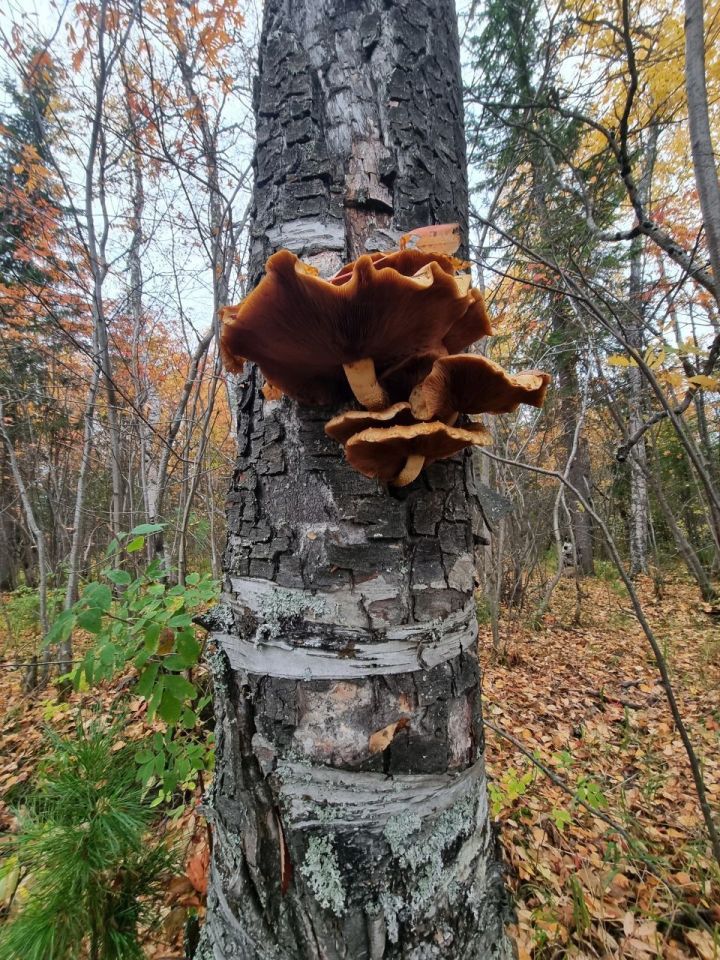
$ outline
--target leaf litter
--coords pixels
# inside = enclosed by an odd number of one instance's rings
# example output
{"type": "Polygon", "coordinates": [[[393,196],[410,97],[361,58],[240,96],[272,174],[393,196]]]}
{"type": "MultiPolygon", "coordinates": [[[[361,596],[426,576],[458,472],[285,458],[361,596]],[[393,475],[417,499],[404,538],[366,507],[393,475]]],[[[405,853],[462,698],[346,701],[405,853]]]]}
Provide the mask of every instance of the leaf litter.
{"type": "MultiPolygon", "coordinates": [[[[480,629],[484,711],[488,720],[511,736],[568,785],[570,795],[551,782],[518,748],[488,727],[486,734],[491,806],[504,849],[508,883],[515,901],[514,933],[520,960],[610,958],[720,960],[720,886],[704,831],[683,747],[672,723],[644,636],[615,584],[592,578],[582,582],[583,598],[580,623],[573,625],[576,597],[574,582],[560,581],[550,610],[535,630],[505,610],[500,626],[500,652],[493,652],[489,627],[480,629]],[[632,838],[632,844],[577,804],[578,797],[610,818],[632,838]]],[[[124,710],[123,741],[142,741],[159,726],[147,722],[145,701],[127,696],[128,676],[89,691],[59,693],[55,687],[24,695],[18,670],[1,670],[0,684],[5,710],[0,726],[0,753],[8,760],[0,769],[0,839],[15,829],[15,810],[31,784],[45,745],[45,728],[70,736],[77,728],[78,718],[114,720],[124,710]]],[[[665,583],[662,597],[655,596],[652,581],[641,578],[639,589],[650,621],[662,639],[682,711],[702,760],[706,785],[716,816],[720,811],[720,633],[717,620],[703,608],[691,586],[679,578],[665,583]]],[[[151,960],[181,960],[184,930],[190,914],[203,918],[209,856],[207,828],[198,811],[199,790],[177,817],[160,815],[161,828],[184,849],[184,871],[170,881],[159,928],[148,934],[144,949],[151,960]]]]}
{"type": "MultiPolygon", "coordinates": [[[[482,626],[483,702],[486,719],[521,743],[527,752],[567,783],[571,796],[554,784],[519,748],[488,728],[487,755],[492,810],[501,832],[510,886],[516,898],[516,937],[520,958],[613,957],[720,960],[720,887],[717,866],[711,857],[684,749],[672,722],[649,648],[619,584],[590,578],[582,582],[583,599],[579,624],[573,624],[576,599],[575,581],[561,580],[553,597],[553,607],[536,630],[507,615],[500,621],[500,650],[493,653],[490,629],[482,626]],[[579,798],[615,822],[630,836],[631,843],[576,803],[579,798]]],[[[649,578],[641,578],[638,585],[648,617],[662,640],[683,715],[702,762],[706,785],[716,818],[720,815],[720,633],[717,622],[703,610],[692,587],[678,578],[666,582],[659,598],[649,578]]]]}

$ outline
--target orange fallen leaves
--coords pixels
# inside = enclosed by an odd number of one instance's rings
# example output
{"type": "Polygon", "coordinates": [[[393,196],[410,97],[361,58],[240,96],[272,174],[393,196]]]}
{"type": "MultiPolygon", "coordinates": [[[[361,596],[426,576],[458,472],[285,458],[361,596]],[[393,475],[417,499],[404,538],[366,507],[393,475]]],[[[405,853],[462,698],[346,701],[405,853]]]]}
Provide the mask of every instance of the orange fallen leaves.
{"type": "MultiPolygon", "coordinates": [[[[488,766],[503,845],[518,906],[516,938],[520,958],[600,957],[720,960],[720,947],[693,920],[692,910],[699,910],[712,925],[720,920],[712,911],[720,898],[682,745],[672,723],[640,630],[625,614],[611,585],[598,580],[585,580],[581,625],[571,627],[576,589],[571,581],[562,581],[540,629],[534,632],[513,621],[508,610],[501,622],[502,661],[491,656],[490,628],[481,630],[484,708],[488,718],[517,738],[545,764],[574,788],[586,778],[597,785],[606,803],[603,810],[640,841],[682,898],[677,899],[606,825],[572,804],[572,799],[537,771],[527,788],[515,798],[507,787],[508,771],[516,770],[515,784],[532,765],[510,744],[488,729],[488,766]],[[570,822],[557,829],[554,819],[559,811],[570,813],[570,822]]],[[[667,583],[662,600],[653,597],[650,580],[640,584],[648,615],[667,646],[677,696],[704,764],[708,791],[717,803],[720,798],[720,744],[716,725],[720,714],[720,642],[711,617],[704,617],[694,589],[680,580],[667,583]]]]}

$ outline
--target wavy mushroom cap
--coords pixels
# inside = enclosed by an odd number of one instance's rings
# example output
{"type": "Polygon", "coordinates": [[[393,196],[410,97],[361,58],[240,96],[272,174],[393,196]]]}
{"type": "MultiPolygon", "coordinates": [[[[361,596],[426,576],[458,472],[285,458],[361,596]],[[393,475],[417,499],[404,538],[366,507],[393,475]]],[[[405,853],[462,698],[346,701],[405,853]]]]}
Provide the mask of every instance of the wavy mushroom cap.
{"type": "Polygon", "coordinates": [[[513,375],[506,372],[501,366],[485,357],[471,354],[463,354],[439,358],[426,378],[414,388],[410,396],[411,410],[418,420],[446,419],[453,411],[470,414],[488,413],[497,414],[513,412],[521,403],[538,407],[542,406],[551,375],[540,371],[526,371],[513,375]]]}
{"type": "MultiPolygon", "coordinates": [[[[457,274],[459,270],[469,267],[469,263],[441,253],[428,252],[418,249],[405,249],[389,253],[375,253],[369,255],[376,269],[390,268],[407,277],[426,275],[429,265],[434,262],[445,272],[454,277],[459,292],[470,298],[468,310],[453,326],[443,340],[443,350],[439,355],[460,352],[481,338],[492,334],[492,328],[482,292],[470,286],[471,278],[469,273],[457,274]]],[[[329,282],[339,285],[345,283],[350,277],[357,260],[341,268],[329,282]]]]}
{"type": "MultiPolygon", "coordinates": [[[[343,368],[368,358],[373,361],[378,375],[410,358],[445,351],[444,341],[460,323],[461,340],[482,335],[488,328],[472,292],[463,292],[464,285],[432,258],[410,277],[389,266],[382,266],[383,259],[364,256],[355,261],[347,279],[339,285],[319,277],[288,251],[280,251],[268,259],[265,277],[240,305],[222,309],[221,352],[229,370],[237,370],[245,359],[257,363],[271,384],[303,404],[333,404],[351,397],[343,368]]],[[[403,264],[409,270],[418,254],[405,250],[403,264]]]]}
{"type": "MultiPolygon", "coordinates": [[[[412,276],[431,262],[436,262],[444,272],[453,275],[463,266],[463,262],[453,257],[409,249],[387,253],[381,252],[375,252],[368,255],[377,269],[390,268],[405,276],[412,276]]],[[[355,260],[343,266],[328,282],[339,285],[348,281],[358,260],[355,260]]]]}
{"type": "Polygon", "coordinates": [[[492,335],[492,328],[482,292],[474,288],[470,288],[468,292],[471,302],[466,312],[460,320],[453,326],[444,339],[443,344],[448,354],[455,354],[464,350],[472,344],[484,337],[492,335]]]}
{"type": "Polygon", "coordinates": [[[491,435],[479,424],[472,430],[448,426],[440,422],[392,426],[388,428],[370,428],[354,435],[346,442],[345,451],[349,463],[365,476],[388,482],[397,481],[410,459],[418,459],[420,463],[414,475],[403,481],[408,482],[416,476],[424,464],[449,457],[470,445],[488,445],[491,441],[491,435]]]}
{"type": "Polygon", "coordinates": [[[344,445],[351,437],[360,432],[375,427],[388,427],[396,425],[409,425],[416,422],[410,411],[410,404],[406,402],[398,402],[383,410],[376,411],[356,410],[347,411],[331,419],[325,426],[326,434],[344,445]]]}

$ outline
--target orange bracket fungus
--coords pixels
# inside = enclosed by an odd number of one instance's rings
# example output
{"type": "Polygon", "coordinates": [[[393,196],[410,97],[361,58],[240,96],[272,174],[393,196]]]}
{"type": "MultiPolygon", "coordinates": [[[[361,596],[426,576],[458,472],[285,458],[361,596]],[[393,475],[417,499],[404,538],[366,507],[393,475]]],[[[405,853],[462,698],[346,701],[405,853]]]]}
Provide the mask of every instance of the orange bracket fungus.
{"type": "Polygon", "coordinates": [[[257,364],[265,377],[264,397],[275,401],[284,393],[303,405],[337,405],[354,398],[366,409],[345,411],[327,422],[326,434],[343,444],[348,463],[364,475],[401,487],[413,482],[426,464],[449,457],[468,446],[489,444],[491,436],[481,422],[455,426],[460,414],[507,413],[522,403],[541,407],[550,378],[546,373],[532,370],[511,375],[486,357],[460,352],[492,331],[481,292],[472,288],[469,273],[459,273],[469,265],[453,257],[460,243],[457,223],[416,229],[400,237],[400,250],[360,256],[326,280],[286,249],[268,258],[264,279],[239,305],[222,309],[221,353],[227,369],[237,373],[247,359],[257,364]]]}
{"type": "Polygon", "coordinates": [[[413,415],[419,420],[445,419],[453,412],[472,414],[486,413],[497,414],[513,412],[521,403],[538,407],[542,406],[550,378],[549,374],[534,370],[513,374],[507,373],[501,366],[485,357],[471,354],[464,354],[438,358],[426,378],[413,389],[410,395],[410,402],[413,415]]]}
{"type": "Polygon", "coordinates": [[[237,372],[246,359],[256,363],[273,386],[303,404],[336,404],[353,396],[368,409],[382,409],[389,401],[380,382],[384,372],[420,355],[440,356],[447,352],[446,337],[463,348],[490,331],[484,307],[463,278],[455,276],[456,262],[447,257],[409,250],[380,256],[363,255],[329,281],[322,278],[285,249],[269,257],[265,277],[240,305],[222,309],[221,351],[227,368],[237,372]]]}
{"type": "Polygon", "coordinates": [[[347,411],[331,419],[325,426],[325,432],[334,439],[344,444],[354,435],[369,428],[380,428],[401,425],[410,425],[416,422],[411,413],[409,402],[400,402],[380,411],[353,410],[347,411]]]}
{"type": "Polygon", "coordinates": [[[350,464],[366,476],[389,482],[399,487],[409,484],[417,477],[426,464],[449,457],[470,445],[487,445],[491,440],[490,434],[478,424],[473,430],[452,427],[440,422],[418,423],[407,426],[398,425],[385,428],[368,428],[351,437],[344,448],[350,464]]]}

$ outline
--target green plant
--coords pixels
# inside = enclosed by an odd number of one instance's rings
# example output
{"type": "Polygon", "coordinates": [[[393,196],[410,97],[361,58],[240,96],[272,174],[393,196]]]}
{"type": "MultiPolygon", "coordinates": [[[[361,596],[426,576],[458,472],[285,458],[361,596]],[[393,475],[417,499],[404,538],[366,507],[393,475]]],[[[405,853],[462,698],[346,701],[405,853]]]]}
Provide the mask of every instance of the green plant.
{"type": "MultiPolygon", "coordinates": [[[[36,632],[40,631],[39,602],[39,594],[37,589],[24,585],[20,585],[5,598],[5,612],[17,633],[36,632]]],[[[50,589],[47,596],[48,613],[51,618],[61,608],[64,592],[60,589],[50,589]]]]}
{"type": "Polygon", "coordinates": [[[587,932],[591,928],[592,920],[585,899],[582,886],[577,876],[573,875],[569,880],[570,891],[572,899],[573,928],[581,935],[587,932]]]}
{"type": "Polygon", "coordinates": [[[602,809],[607,808],[608,804],[607,798],[598,784],[588,777],[580,777],[576,785],[575,798],[591,807],[598,809],[602,809]]]}
{"type": "Polygon", "coordinates": [[[217,584],[209,575],[189,574],[184,585],[169,585],[159,559],[153,561],[135,578],[120,563],[123,554],[135,555],[144,549],[147,536],[162,530],[162,525],[143,524],[112,541],[106,555],[111,562],[102,572],[99,579],[86,585],[78,602],[55,620],[45,642],[62,643],[78,626],[97,638],[71,676],[76,687],[107,680],[133,666],[139,672],[131,693],[148,700],[148,720],[158,717],[167,724],[164,733],[153,736],[151,744],[135,754],[141,779],[149,786],[158,785],[158,801],[169,801],[176,789],[194,789],[198,776],[212,765],[212,737],[205,734],[200,715],[210,701],[210,694],[200,688],[194,673],[201,655],[201,646],[196,637],[192,617],[216,597],[217,584]]]}
{"type": "Polygon", "coordinates": [[[138,937],[138,925],[149,920],[154,902],[163,892],[167,873],[175,858],[165,845],[150,840],[152,811],[142,794],[131,750],[116,746],[114,732],[93,727],[87,734],[80,731],[77,739],[63,739],[50,735],[53,751],[41,769],[38,788],[19,815],[19,833],[5,848],[5,872],[20,871],[26,897],[17,915],[0,929],[0,960],[72,960],[89,955],[90,960],[135,960],[144,956],[138,937]]]}
{"type": "Polygon", "coordinates": [[[490,624],[492,621],[492,607],[489,599],[478,592],[475,596],[476,612],[477,621],[480,626],[484,626],[490,624]]]}
{"type": "Polygon", "coordinates": [[[535,769],[531,767],[524,773],[511,769],[505,772],[500,781],[490,781],[488,785],[492,815],[496,818],[505,806],[509,806],[526,794],[528,788],[535,778],[535,769]]]}
{"type": "Polygon", "coordinates": [[[557,830],[561,832],[572,822],[572,816],[568,810],[564,808],[555,808],[553,807],[550,812],[550,816],[557,830]]]}

